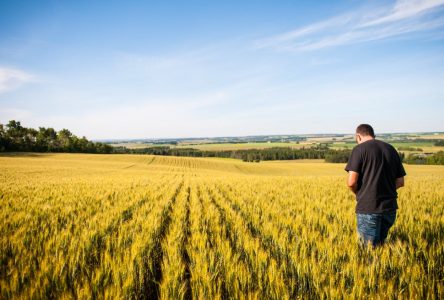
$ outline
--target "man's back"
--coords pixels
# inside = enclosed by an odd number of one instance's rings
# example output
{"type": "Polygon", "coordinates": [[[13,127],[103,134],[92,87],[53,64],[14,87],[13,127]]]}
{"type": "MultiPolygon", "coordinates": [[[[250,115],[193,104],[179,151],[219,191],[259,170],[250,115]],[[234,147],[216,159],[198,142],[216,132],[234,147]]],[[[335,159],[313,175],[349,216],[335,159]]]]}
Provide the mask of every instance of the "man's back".
{"type": "Polygon", "coordinates": [[[390,145],[382,141],[376,140],[373,128],[368,124],[361,124],[356,129],[355,139],[358,144],[353,150],[345,169],[349,173],[347,181],[347,185],[356,196],[357,202],[356,208],[357,224],[358,233],[361,241],[365,243],[371,242],[372,246],[382,245],[387,237],[389,230],[395,223],[397,211],[397,194],[396,189],[404,186],[404,176],[406,175],[399,156],[396,150],[390,145]]]}
{"type": "Polygon", "coordinates": [[[373,139],[362,143],[354,148],[345,170],[359,173],[356,213],[381,213],[387,211],[392,211],[397,209],[397,195],[395,182],[397,178],[404,176],[405,172],[397,152],[392,146],[384,142],[373,139]]]}

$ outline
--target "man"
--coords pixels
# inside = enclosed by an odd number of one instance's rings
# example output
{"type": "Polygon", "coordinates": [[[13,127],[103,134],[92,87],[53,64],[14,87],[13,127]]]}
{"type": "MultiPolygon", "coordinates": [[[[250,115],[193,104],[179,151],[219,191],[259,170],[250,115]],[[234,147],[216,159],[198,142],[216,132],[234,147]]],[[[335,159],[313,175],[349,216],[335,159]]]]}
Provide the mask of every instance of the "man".
{"type": "Polygon", "coordinates": [[[404,186],[404,177],[406,174],[399,156],[396,150],[391,145],[376,139],[373,128],[367,124],[360,124],[356,130],[356,142],[359,144],[353,149],[345,169],[349,174],[347,182],[348,187],[355,193],[357,201],[356,209],[357,219],[357,227],[360,238],[364,243],[371,243],[373,247],[383,244],[390,228],[394,223],[396,218],[397,200],[397,189],[404,186]]]}

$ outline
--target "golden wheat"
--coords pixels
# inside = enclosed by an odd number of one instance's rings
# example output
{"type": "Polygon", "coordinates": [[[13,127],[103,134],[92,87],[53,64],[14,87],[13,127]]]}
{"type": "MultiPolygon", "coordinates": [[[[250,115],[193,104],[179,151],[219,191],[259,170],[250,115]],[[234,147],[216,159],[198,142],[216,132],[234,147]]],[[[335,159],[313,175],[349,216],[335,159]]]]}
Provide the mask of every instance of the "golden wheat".
{"type": "Polygon", "coordinates": [[[264,162],[252,164],[229,159],[194,158],[127,155],[24,154],[0,156],[0,298],[61,298],[66,299],[87,298],[238,299],[350,298],[416,298],[443,299],[444,293],[444,166],[407,166],[406,187],[400,190],[398,217],[385,246],[375,249],[360,246],[357,242],[353,195],[346,189],[343,165],[314,162],[264,162]]]}

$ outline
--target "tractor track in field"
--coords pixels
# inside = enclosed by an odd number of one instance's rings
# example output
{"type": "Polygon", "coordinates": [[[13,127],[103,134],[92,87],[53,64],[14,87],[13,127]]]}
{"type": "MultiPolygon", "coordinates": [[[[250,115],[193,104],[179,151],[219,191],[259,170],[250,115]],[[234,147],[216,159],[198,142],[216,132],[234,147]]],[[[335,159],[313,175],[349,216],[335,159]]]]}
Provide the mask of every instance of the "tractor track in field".
{"type": "MultiPolygon", "coordinates": [[[[221,298],[224,299],[229,299],[229,295],[225,280],[226,275],[226,271],[224,266],[222,264],[221,269],[221,270],[218,274],[218,278],[220,279],[221,285],[220,287],[221,291],[221,298]]],[[[222,256],[222,255],[217,248],[217,244],[215,240],[214,239],[213,234],[207,228],[206,232],[205,232],[208,239],[209,245],[218,255],[222,256]]],[[[204,206],[201,195],[202,195],[202,191],[200,185],[198,188],[198,192],[200,204],[202,209],[203,212],[204,210],[204,206]]],[[[212,224],[211,220],[207,219],[206,220],[210,221],[207,223],[212,224]]]]}
{"type": "Polygon", "coordinates": [[[279,263],[277,264],[286,264],[289,268],[285,275],[286,284],[289,289],[291,298],[295,298],[299,295],[310,295],[310,297],[316,299],[318,295],[312,294],[314,289],[312,285],[314,281],[309,274],[304,274],[303,279],[297,272],[298,269],[288,253],[275,242],[272,236],[264,234],[261,229],[252,222],[250,216],[240,208],[240,206],[232,202],[226,192],[217,187],[218,191],[229,205],[232,210],[241,217],[250,233],[254,238],[258,238],[261,244],[261,248],[265,251],[279,263]],[[287,278],[296,277],[296,281],[301,284],[295,287],[291,285],[287,278]]]}
{"type": "Polygon", "coordinates": [[[227,215],[226,211],[218,204],[214,198],[214,194],[210,192],[208,194],[210,197],[211,204],[215,207],[219,215],[219,225],[223,230],[224,238],[227,239],[234,254],[235,253],[240,253],[240,257],[241,261],[245,263],[246,266],[250,272],[253,278],[252,282],[257,282],[257,276],[255,272],[254,273],[253,263],[247,253],[241,242],[236,240],[231,233],[233,228],[235,228],[235,225],[232,220],[227,219],[226,215],[227,215]]]}
{"type": "Polygon", "coordinates": [[[190,225],[190,202],[191,190],[190,185],[188,188],[186,204],[186,208],[184,224],[184,237],[181,250],[181,254],[183,262],[185,266],[185,283],[186,289],[184,299],[192,299],[191,280],[191,272],[190,268],[191,260],[187,248],[190,238],[191,234],[190,225]]]}
{"type": "Polygon", "coordinates": [[[144,275],[141,281],[142,285],[141,290],[136,293],[138,299],[160,299],[160,284],[163,275],[162,264],[164,253],[162,247],[162,243],[168,232],[172,220],[171,215],[178,196],[183,187],[184,184],[183,179],[177,188],[171,199],[162,212],[161,217],[160,225],[153,234],[154,243],[147,252],[147,256],[143,259],[144,265],[143,267],[144,271],[144,275]]]}

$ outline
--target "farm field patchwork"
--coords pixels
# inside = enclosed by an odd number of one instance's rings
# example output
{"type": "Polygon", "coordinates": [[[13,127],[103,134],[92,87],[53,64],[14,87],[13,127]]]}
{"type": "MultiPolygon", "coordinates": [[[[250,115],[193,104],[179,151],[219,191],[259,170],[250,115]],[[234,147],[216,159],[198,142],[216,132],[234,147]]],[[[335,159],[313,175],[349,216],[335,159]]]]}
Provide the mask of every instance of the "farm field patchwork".
{"type": "Polygon", "coordinates": [[[232,159],[173,157],[134,155],[28,154],[4,154],[0,156],[0,299],[31,298],[114,298],[208,299],[383,298],[417,298],[444,299],[444,166],[406,166],[406,186],[399,190],[399,204],[398,217],[385,246],[373,250],[357,244],[354,195],[345,187],[346,173],[343,164],[329,164],[317,161],[274,161],[247,163],[232,159]]]}
{"type": "MultiPolygon", "coordinates": [[[[321,145],[328,145],[331,149],[338,150],[347,149],[351,150],[356,145],[353,139],[347,142],[343,141],[334,141],[330,138],[321,139],[320,137],[316,139],[310,139],[306,141],[294,142],[263,142],[229,143],[180,143],[179,145],[163,144],[133,143],[129,143],[111,144],[116,147],[125,147],[129,149],[140,149],[154,147],[166,147],[179,149],[186,148],[191,148],[203,151],[230,151],[256,149],[268,149],[276,147],[280,147],[296,149],[309,148],[315,147],[321,145]]],[[[395,141],[389,141],[397,150],[408,154],[412,152],[416,153],[420,152],[429,153],[435,153],[439,151],[444,151],[444,146],[436,146],[434,142],[430,141],[405,141],[401,142],[395,141]],[[412,151],[407,148],[412,148],[412,151]]]]}

